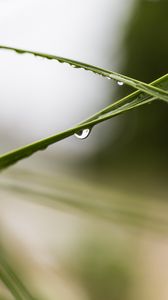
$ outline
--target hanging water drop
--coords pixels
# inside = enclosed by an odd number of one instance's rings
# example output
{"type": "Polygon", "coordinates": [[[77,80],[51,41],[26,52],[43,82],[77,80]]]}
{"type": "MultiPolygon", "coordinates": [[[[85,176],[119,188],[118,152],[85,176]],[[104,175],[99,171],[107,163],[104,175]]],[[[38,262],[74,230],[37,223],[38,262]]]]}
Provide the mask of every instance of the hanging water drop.
{"type": "Polygon", "coordinates": [[[119,81],[116,83],[120,86],[124,85],[125,84],[121,81],[119,81]]]}
{"type": "Polygon", "coordinates": [[[39,56],[37,56],[36,54],[36,59],[40,61],[42,61],[46,58],[39,56]]]}
{"type": "Polygon", "coordinates": [[[88,129],[82,129],[78,131],[78,132],[74,134],[76,138],[77,137],[79,139],[85,139],[90,135],[91,129],[87,128],[88,129]]]}

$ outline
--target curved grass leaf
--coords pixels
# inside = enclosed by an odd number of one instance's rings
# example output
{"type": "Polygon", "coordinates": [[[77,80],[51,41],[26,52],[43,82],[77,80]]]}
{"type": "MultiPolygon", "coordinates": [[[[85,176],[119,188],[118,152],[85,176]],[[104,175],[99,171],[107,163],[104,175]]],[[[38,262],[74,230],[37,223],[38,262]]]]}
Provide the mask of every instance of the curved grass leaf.
{"type": "MultiPolygon", "coordinates": [[[[62,140],[76,133],[80,130],[87,128],[91,128],[95,125],[127,111],[157,99],[156,97],[152,97],[142,92],[135,92],[114,103],[97,113],[93,116],[79,124],[63,132],[61,132],[53,136],[35,142],[18,149],[12,151],[1,156],[0,157],[0,170],[4,169],[15,163],[20,160],[30,156],[34,153],[38,151],[46,149],[50,145],[62,140]]],[[[167,90],[168,88],[168,74],[151,83],[154,85],[158,85],[167,90]]]]}
{"type": "Polygon", "coordinates": [[[61,62],[66,62],[73,66],[82,68],[97,73],[106,77],[109,77],[113,79],[121,81],[132,86],[141,90],[141,92],[138,91],[131,94],[105,108],[81,123],[63,132],[61,132],[55,135],[33,143],[0,156],[0,170],[1,170],[13,164],[22,159],[27,157],[40,150],[44,150],[50,145],[66,138],[76,133],[80,130],[87,128],[91,128],[95,125],[113,117],[143,104],[150,102],[159,98],[163,100],[164,97],[168,95],[167,91],[164,91],[168,89],[168,74],[160,78],[151,84],[145,84],[132,79],[125,76],[96,67],[86,64],[82,63],[72,60],[60,57],[47,54],[9,47],[0,45],[0,48],[17,51],[15,52],[20,53],[29,53],[38,56],[44,57],[50,59],[55,59],[61,62]]]}
{"type": "Polygon", "coordinates": [[[1,279],[9,290],[16,300],[37,300],[37,299],[33,297],[21,280],[17,275],[16,273],[10,265],[5,256],[5,252],[1,244],[0,246],[0,277],[1,279]]]}
{"type": "MultiPolygon", "coordinates": [[[[24,297],[23,299],[21,291],[20,289],[15,283],[8,268],[6,267],[6,263],[4,266],[4,260],[2,254],[2,249],[0,249],[1,250],[0,257],[0,278],[4,284],[16,300],[24,300],[24,297]]],[[[31,300],[33,299],[28,299],[31,300]]]]}
{"type": "Polygon", "coordinates": [[[11,294],[12,296],[13,294],[14,299],[19,300],[23,300],[23,299],[19,292],[16,288],[12,281],[11,282],[11,278],[8,277],[8,273],[7,275],[5,271],[0,265],[0,278],[1,280],[10,292],[11,294]]]}
{"type": "Polygon", "coordinates": [[[119,82],[121,82],[133,87],[134,88],[140,90],[158,98],[168,102],[168,92],[165,91],[158,88],[154,86],[151,86],[147,84],[137,80],[118,73],[114,72],[98,67],[71,59],[58,56],[39,52],[22,49],[11,47],[6,46],[4,45],[0,45],[0,49],[9,50],[17,52],[18,54],[22,54],[26,53],[45,58],[50,59],[56,60],[61,63],[67,63],[72,66],[76,68],[81,68],[95,73],[108,78],[113,79],[119,82]]]}
{"type": "MultiPolygon", "coordinates": [[[[130,109],[153,101],[159,99],[155,97],[152,97],[149,95],[140,91],[135,91],[137,92],[132,93],[125,97],[120,100],[117,101],[106,107],[89,118],[82,122],[83,123],[85,123],[93,120],[98,118],[102,118],[103,119],[108,113],[110,117],[110,114],[111,112],[119,108],[123,110],[122,111],[123,113],[126,109],[126,108],[130,109]]],[[[159,87],[165,90],[168,90],[168,74],[167,74],[152,82],[150,85],[154,86],[159,87]]]]}

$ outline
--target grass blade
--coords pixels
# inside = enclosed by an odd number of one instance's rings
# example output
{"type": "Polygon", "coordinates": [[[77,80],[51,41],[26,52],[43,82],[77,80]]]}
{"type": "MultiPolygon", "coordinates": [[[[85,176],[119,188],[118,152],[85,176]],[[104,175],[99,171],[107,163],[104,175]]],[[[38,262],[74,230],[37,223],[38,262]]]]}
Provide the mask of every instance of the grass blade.
{"type": "Polygon", "coordinates": [[[26,53],[45,58],[50,59],[56,60],[61,63],[67,63],[72,66],[77,68],[81,68],[95,73],[105,77],[113,79],[117,81],[122,82],[134,88],[142,91],[153,96],[168,102],[168,92],[165,91],[154,86],[151,86],[147,84],[137,80],[118,73],[114,72],[101,68],[88,64],[74,60],[54,55],[38,52],[22,49],[11,47],[6,46],[4,45],[0,45],[0,49],[8,50],[18,52],[16,53],[22,54],[26,53]]]}
{"type": "MultiPolygon", "coordinates": [[[[85,123],[91,121],[97,118],[104,117],[108,112],[108,114],[118,108],[129,108],[133,106],[137,107],[138,106],[145,104],[158,99],[159,98],[153,97],[152,97],[149,95],[140,91],[137,91],[119,100],[106,107],[89,118],[82,122],[85,123]]],[[[152,82],[150,85],[159,87],[165,90],[168,90],[168,74],[167,74],[152,82]]]]}
{"type": "MultiPolygon", "coordinates": [[[[76,133],[80,130],[93,127],[95,125],[111,118],[127,111],[135,108],[141,105],[145,104],[154,100],[156,100],[156,97],[152,97],[144,93],[140,92],[135,92],[124,98],[118,101],[107,107],[88,119],[79,124],[74,127],[50,137],[35,142],[18,149],[12,151],[1,156],[0,157],[0,171],[14,164],[18,161],[25,158],[30,156],[34,153],[41,150],[45,150],[48,146],[64,139],[76,133]]],[[[168,75],[166,75],[153,82],[152,84],[161,86],[167,90],[168,90],[168,75]]]]}
{"type": "Polygon", "coordinates": [[[20,293],[20,291],[13,281],[10,275],[6,270],[6,269],[3,264],[2,261],[1,255],[0,257],[0,278],[4,284],[16,300],[24,300],[24,299],[20,293]]]}
{"type": "Polygon", "coordinates": [[[5,254],[3,249],[1,245],[0,248],[0,277],[1,279],[13,295],[15,299],[20,300],[24,300],[22,299],[29,300],[35,300],[35,299],[30,293],[17,275],[11,266],[10,266],[5,257],[5,254]]]}

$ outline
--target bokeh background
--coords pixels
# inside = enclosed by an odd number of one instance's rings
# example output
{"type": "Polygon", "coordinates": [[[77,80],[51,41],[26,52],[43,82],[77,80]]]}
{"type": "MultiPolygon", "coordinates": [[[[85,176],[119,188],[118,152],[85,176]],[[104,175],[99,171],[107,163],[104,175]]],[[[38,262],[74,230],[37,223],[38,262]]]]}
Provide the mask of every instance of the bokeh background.
{"type": "MultiPolygon", "coordinates": [[[[86,140],[80,140],[75,137],[71,137],[50,147],[46,151],[40,152],[1,173],[0,192],[0,299],[14,299],[4,279],[4,272],[8,271],[7,278],[12,281],[11,274],[15,274],[14,284],[18,287],[18,282],[22,281],[18,292],[23,293],[23,286],[29,291],[29,295],[24,292],[21,299],[99,300],[154,299],[166,300],[168,296],[168,220],[167,216],[168,180],[168,121],[168,107],[166,103],[158,101],[149,105],[144,106],[96,126],[86,140]]],[[[168,2],[164,0],[77,0],[12,0],[0,0],[0,44],[68,57],[116,71],[149,83],[168,72],[168,44],[166,39],[168,27],[168,2]]],[[[102,108],[133,91],[126,86],[120,86],[102,77],[83,70],[74,69],[65,64],[36,58],[30,55],[21,55],[0,49],[0,68],[1,72],[0,91],[1,106],[0,115],[0,154],[10,150],[56,133],[81,121],[102,108]]]]}

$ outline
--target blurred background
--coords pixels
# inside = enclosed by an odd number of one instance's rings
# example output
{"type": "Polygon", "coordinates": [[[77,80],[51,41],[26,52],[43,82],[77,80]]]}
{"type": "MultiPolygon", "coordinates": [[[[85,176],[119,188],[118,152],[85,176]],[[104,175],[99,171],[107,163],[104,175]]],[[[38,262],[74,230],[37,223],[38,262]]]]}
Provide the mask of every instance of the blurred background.
{"type": "MultiPolygon", "coordinates": [[[[168,121],[168,107],[166,103],[157,101],[150,105],[146,105],[96,126],[86,140],[79,140],[74,136],[52,146],[22,161],[1,173],[0,192],[0,299],[34,299],[87,300],[168,299],[168,220],[167,216],[168,180],[168,121]]],[[[12,0],[0,0],[0,44],[63,56],[113,70],[148,83],[167,73],[168,67],[167,53],[168,45],[166,39],[168,27],[168,2],[164,0],[61,0],[12,0]]],[[[127,86],[121,86],[100,76],[53,61],[42,59],[25,54],[21,55],[0,49],[0,68],[1,72],[0,93],[1,104],[0,117],[0,154],[67,129],[108,105],[133,91],[127,86]]]]}

